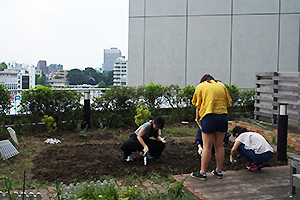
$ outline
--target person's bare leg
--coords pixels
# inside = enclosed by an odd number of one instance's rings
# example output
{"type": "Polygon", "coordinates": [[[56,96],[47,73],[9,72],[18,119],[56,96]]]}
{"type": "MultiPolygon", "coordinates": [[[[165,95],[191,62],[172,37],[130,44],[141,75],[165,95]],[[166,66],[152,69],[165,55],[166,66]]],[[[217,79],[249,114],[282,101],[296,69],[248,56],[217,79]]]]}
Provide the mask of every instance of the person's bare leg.
{"type": "Polygon", "coordinates": [[[208,165],[209,162],[211,158],[211,152],[214,141],[214,134],[208,134],[202,133],[203,146],[203,150],[201,160],[201,170],[202,172],[206,172],[208,165]]]}
{"type": "Polygon", "coordinates": [[[223,141],[225,133],[226,132],[219,132],[217,131],[214,135],[214,142],[215,154],[217,166],[217,170],[220,171],[222,171],[222,168],[224,160],[224,156],[225,152],[224,150],[223,141]]]}

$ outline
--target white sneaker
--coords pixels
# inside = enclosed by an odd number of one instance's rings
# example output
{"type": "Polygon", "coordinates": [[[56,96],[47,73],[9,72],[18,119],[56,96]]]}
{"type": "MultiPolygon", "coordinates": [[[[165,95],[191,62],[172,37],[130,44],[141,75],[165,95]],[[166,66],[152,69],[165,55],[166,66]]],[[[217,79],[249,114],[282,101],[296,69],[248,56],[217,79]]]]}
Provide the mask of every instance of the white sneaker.
{"type": "Polygon", "coordinates": [[[124,160],[128,161],[126,162],[133,161],[133,155],[132,154],[130,155],[124,160]]]}

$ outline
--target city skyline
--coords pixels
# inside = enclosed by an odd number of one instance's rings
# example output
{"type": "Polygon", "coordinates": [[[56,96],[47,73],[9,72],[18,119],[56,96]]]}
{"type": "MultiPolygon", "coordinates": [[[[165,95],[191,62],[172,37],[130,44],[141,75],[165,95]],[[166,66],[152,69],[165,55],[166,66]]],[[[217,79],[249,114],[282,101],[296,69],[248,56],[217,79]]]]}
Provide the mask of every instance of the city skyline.
{"type": "Polygon", "coordinates": [[[123,56],[128,57],[128,26],[129,0],[113,0],[109,1],[99,0],[82,1],[78,0],[54,0],[49,2],[36,0],[23,1],[19,0],[8,1],[0,0],[2,9],[0,16],[3,20],[0,21],[0,27],[6,31],[1,31],[0,38],[1,46],[7,48],[1,48],[0,53],[0,62],[5,62],[14,61],[17,63],[32,64],[36,67],[40,60],[44,60],[51,64],[62,64],[65,71],[76,68],[81,69],[88,67],[98,68],[102,67],[103,61],[103,50],[115,47],[121,50],[123,56]]]}

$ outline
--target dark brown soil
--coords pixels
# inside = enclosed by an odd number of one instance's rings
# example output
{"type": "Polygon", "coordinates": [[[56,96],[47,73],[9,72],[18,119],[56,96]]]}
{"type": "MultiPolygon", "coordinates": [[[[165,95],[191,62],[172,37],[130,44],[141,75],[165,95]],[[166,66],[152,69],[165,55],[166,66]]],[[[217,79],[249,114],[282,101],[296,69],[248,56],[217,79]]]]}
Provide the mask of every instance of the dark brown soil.
{"type": "MultiPolygon", "coordinates": [[[[123,153],[120,148],[122,144],[133,131],[134,129],[124,130],[119,135],[107,132],[87,135],[85,136],[77,134],[67,135],[62,135],[55,137],[62,140],[62,144],[52,145],[48,144],[48,147],[41,151],[39,155],[34,160],[35,168],[32,170],[34,177],[40,181],[55,182],[54,167],[55,164],[58,180],[67,184],[74,183],[80,181],[97,180],[102,176],[110,176],[117,179],[121,179],[128,175],[134,175],[148,179],[151,175],[159,173],[160,176],[167,177],[170,175],[191,173],[200,169],[200,157],[197,153],[197,149],[193,142],[195,138],[183,140],[176,137],[176,143],[168,143],[160,159],[148,160],[148,164],[144,167],[143,158],[138,152],[133,153],[134,158],[134,162],[125,162],[123,159],[123,153]]],[[[242,157],[237,158],[238,163],[232,164],[229,161],[230,150],[233,142],[229,142],[225,147],[225,156],[223,170],[236,170],[241,169],[246,162],[242,157]]],[[[276,154],[273,159],[264,166],[275,166],[285,164],[276,161],[276,154]]],[[[216,166],[214,155],[213,154],[207,170],[212,171],[216,166]]]]}

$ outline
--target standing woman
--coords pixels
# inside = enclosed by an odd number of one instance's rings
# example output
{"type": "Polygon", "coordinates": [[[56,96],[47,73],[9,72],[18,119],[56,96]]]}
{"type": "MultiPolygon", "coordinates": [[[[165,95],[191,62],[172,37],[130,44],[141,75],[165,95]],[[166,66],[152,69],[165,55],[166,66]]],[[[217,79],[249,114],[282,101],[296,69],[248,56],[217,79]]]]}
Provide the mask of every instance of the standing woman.
{"type": "Polygon", "coordinates": [[[223,142],[224,136],[228,128],[227,108],[231,106],[231,102],[232,100],[228,91],[224,84],[219,81],[215,80],[211,75],[207,74],[200,79],[200,84],[196,87],[192,102],[196,107],[196,119],[197,121],[201,120],[202,126],[202,131],[203,149],[201,161],[201,168],[200,172],[192,172],[191,175],[193,178],[197,178],[201,180],[207,180],[206,169],[207,171],[208,164],[211,158],[211,152],[213,145],[215,149],[216,161],[217,164],[216,169],[211,172],[214,176],[221,179],[223,177],[222,172],[222,167],[224,159],[224,151],[223,142]]]}

